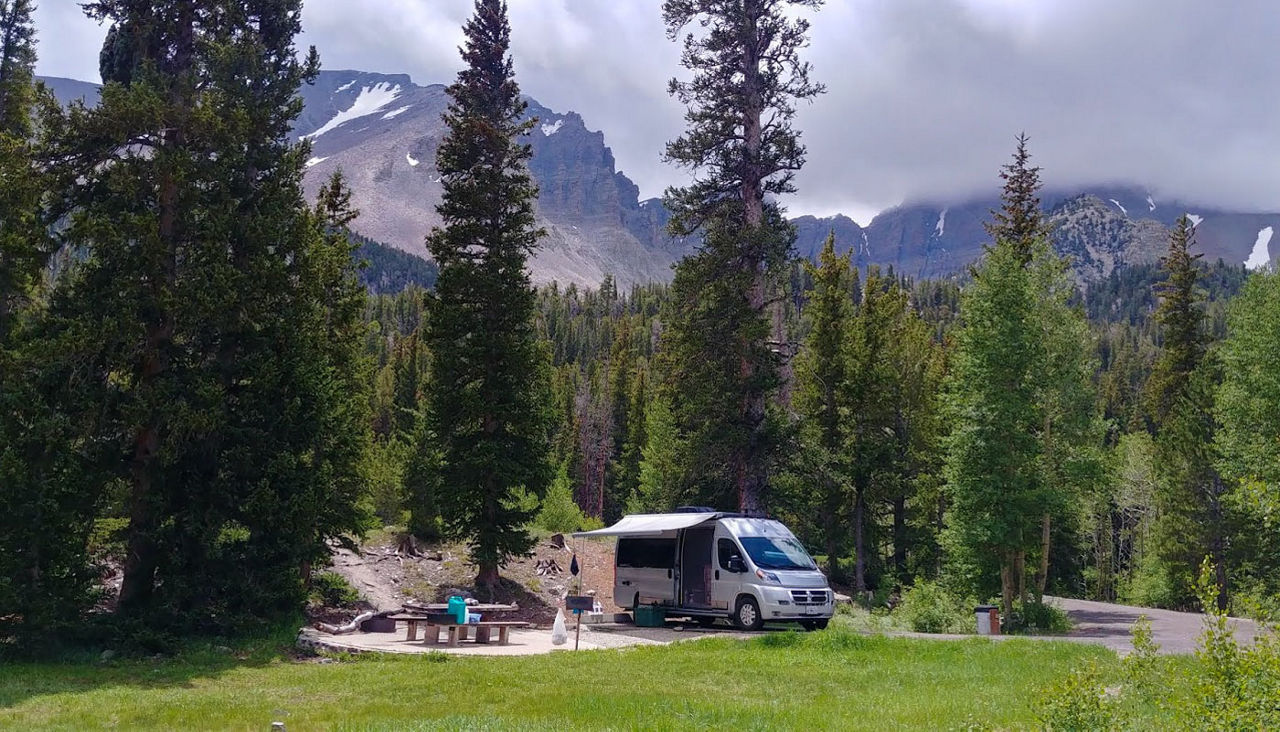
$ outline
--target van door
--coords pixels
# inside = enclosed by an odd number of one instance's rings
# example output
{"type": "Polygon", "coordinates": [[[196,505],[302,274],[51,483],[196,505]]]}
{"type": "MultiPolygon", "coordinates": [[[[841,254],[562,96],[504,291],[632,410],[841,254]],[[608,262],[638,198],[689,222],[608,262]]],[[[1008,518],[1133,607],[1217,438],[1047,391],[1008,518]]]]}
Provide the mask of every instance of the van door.
{"type": "Polygon", "coordinates": [[[684,530],[681,549],[680,594],[681,606],[696,609],[711,609],[711,580],[713,568],[712,561],[714,533],[714,527],[697,527],[684,530]]]}
{"type": "Polygon", "coordinates": [[[638,604],[675,604],[675,566],[677,543],[676,538],[623,538],[618,540],[615,567],[615,579],[614,596],[616,604],[625,608],[633,608],[638,599],[638,604]]]}
{"type": "Polygon", "coordinates": [[[741,581],[743,574],[730,570],[731,558],[738,557],[740,562],[744,561],[742,549],[731,535],[722,530],[717,532],[711,594],[713,608],[731,611],[741,590],[741,581]]]}

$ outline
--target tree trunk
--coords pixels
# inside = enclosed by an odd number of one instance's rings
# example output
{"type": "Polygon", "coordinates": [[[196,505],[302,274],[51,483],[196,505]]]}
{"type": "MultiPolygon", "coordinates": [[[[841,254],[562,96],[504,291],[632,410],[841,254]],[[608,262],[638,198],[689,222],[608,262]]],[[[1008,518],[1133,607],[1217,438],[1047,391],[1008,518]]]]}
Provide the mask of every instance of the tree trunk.
{"type": "Polygon", "coordinates": [[[866,578],[865,537],[864,531],[865,517],[865,490],[861,487],[855,488],[854,521],[855,567],[855,590],[860,593],[865,592],[867,588],[866,578]]]}
{"type": "Polygon", "coordinates": [[[905,496],[900,495],[894,498],[893,507],[893,535],[894,553],[893,558],[896,577],[898,583],[903,584],[907,583],[907,543],[906,520],[906,500],[905,496]]]}
{"type": "MultiPolygon", "coordinates": [[[[840,543],[837,539],[837,530],[842,512],[828,502],[822,520],[825,537],[825,546],[827,553],[827,570],[829,578],[833,581],[840,579],[840,543]]],[[[835,494],[834,488],[831,484],[832,481],[828,481],[827,492],[828,497],[835,494]]]]}
{"type": "Polygon", "coordinates": [[[835,541],[828,532],[828,537],[826,541],[827,561],[827,573],[829,578],[833,581],[839,580],[839,549],[836,541],[835,541]]]}
{"type": "MultiPolygon", "coordinates": [[[[160,448],[162,418],[156,405],[150,404],[148,417],[135,429],[133,454],[130,472],[129,528],[119,604],[125,611],[135,611],[149,604],[159,559],[155,536],[158,525],[152,470],[160,448]]],[[[176,287],[179,240],[179,183],[173,169],[161,169],[157,188],[157,234],[163,248],[160,277],[151,281],[149,294],[158,313],[145,325],[145,341],[139,361],[138,399],[146,403],[156,392],[156,382],[169,366],[169,351],[175,330],[172,314],[162,308],[167,294],[176,287]]],[[[170,111],[174,116],[162,134],[161,147],[171,149],[185,146],[185,119],[193,102],[182,78],[192,65],[195,32],[193,11],[188,6],[172,64],[173,79],[169,97],[170,111]]]]}
{"type": "Polygon", "coordinates": [[[476,579],[477,586],[485,588],[491,591],[498,587],[500,579],[498,565],[489,563],[481,563],[476,579]]]}
{"type": "Polygon", "coordinates": [[[1042,603],[1047,584],[1047,579],[1049,568],[1051,541],[1051,516],[1047,513],[1042,516],[1042,529],[1040,566],[1036,580],[1036,602],[1042,603]]]}
{"type": "MultiPolygon", "coordinates": [[[[759,160],[762,146],[763,86],[760,69],[758,30],[755,24],[761,12],[755,0],[748,0],[745,13],[749,20],[748,37],[743,39],[743,77],[747,100],[742,111],[744,168],[740,193],[743,204],[746,248],[741,259],[741,268],[750,278],[747,292],[743,293],[752,313],[762,318],[765,314],[765,281],[764,264],[757,243],[764,218],[763,174],[759,160]]],[[[745,354],[741,360],[740,375],[747,387],[743,396],[742,417],[748,436],[745,448],[736,455],[737,465],[739,510],[748,515],[759,515],[764,507],[763,495],[767,480],[762,441],[767,394],[755,382],[757,378],[757,364],[745,354]]],[[[749,354],[753,349],[754,344],[744,343],[742,353],[749,354]]]]}
{"type": "Polygon", "coordinates": [[[1020,549],[1015,554],[1013,567],[1014,577],[1016,584],[1017,597],[1020,603],[1025,606],[1027,602],[1026,571],[1026,554],[1025,550],[1020,549]]]}
{"type": "Polygon", "coordinates": [[[1210,520],[1212,533],[1210,550],[1215,574],[1215,584],[1217,588],[1217,610],[1224,612],[1228,609],[1229,601],[1227,572],[1225,552],[1225,542],[1223,533],[1223,513],[1221,499],[1225,492],[1225,488],[1221,477],[1213,470],[1212,485],[1213,493],[1210,500],[1210,520]]]}
{"type": "Polygon", "coordinates": [[[1014,568],[1015,560],[1012,553],[1007,553],[1002,560],[1001,566],[1002,608],[1003,619],[1007,623],[1012,616],[1013,602],[1015,592],[1014,577],[1014,568]]]}

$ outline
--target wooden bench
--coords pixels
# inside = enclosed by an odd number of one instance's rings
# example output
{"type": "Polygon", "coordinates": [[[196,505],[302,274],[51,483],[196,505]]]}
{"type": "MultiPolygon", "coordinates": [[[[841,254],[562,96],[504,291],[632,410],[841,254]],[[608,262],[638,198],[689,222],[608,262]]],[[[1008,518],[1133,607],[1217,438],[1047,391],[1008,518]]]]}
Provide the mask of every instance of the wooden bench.
{"type": "Polygon", "coordinates": [[[483,621],[474,625],[476,632],[475,643],[480,644],[490,643],[490,632],[493,628],[498,630],[498,645],[505,645],[509,644],[509,629],[514,628],[525,628],[529,626],[529,622],[515,621],[483,621]]]}
{"type": "Polygon", "coordinates": [[[521,628],[528,627],[529,623],[521,621],[484,621],[479,623],[465,624],[448,623],[440,624],[431,623],[427,624],[423,643],[440,643],[440,630],[447,630],[446,640],[447,646],[456,647],[459,641],[467,640],[471,628],[475,629],[474,644],[488,644],[491,640],[491,630],[498,629],[498,645],[505,645],[509,643],[509,631],[511,627],[521,628]]]}
{"type": "Polygon", "coordinates": [[[426,614],[396,614],[385,616],[386,619],[398,622],[402,621],[407,622],[408,627],[407,634],[407,640],[412,641],[417,640],[417,631],[420,623],[428,627],[445,624],[450,616],[443,613],[428,613],[426,614]]]}
{"type": "Polygon", "coordinates": [[[498,630],[498,644],[505,645],[509,643],[509,628],[528,628],[529,623],[521,621],[488,621],[472,624],[458,624],[453,616],[446,613],[428,613],[423,615],[400,614],[385,616],[389,620],[408,623],[407,640],[412,642],[417,640],[419,624],[424,628],[424,643],[440,643],[440,630],[447,629],[447,646],[457,646],[458,642],[467,640],[470,628],[475,628],[475,644],[486,644],[490,642],[493,628],[498,630]]]}

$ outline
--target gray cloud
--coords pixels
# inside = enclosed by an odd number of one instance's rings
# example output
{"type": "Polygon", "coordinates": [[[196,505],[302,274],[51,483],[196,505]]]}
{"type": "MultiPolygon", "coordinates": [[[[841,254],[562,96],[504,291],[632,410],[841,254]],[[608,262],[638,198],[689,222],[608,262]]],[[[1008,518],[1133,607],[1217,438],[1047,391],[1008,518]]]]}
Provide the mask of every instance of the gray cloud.
{"type": "MultiPolygon", "coordinates": [[[[1280,210],[1280,60],[1274,46],[1280,35],[1280,8],[1271,0],[1234,0],[1217,4],[1197,0],[831,0],[814,18],[813,43],[807,54],[830,93],[800,111],[799,122],[811,159],[799,178],[800,194],[788,204],[794,212],[848,212],[864,222],[869,213],[907,199],[949,198],[993,192],[1016,133],[1025,129],[1049,185],[1128,181],[1151,186],[1160,195],[1242,210],[1280,210]]],[[[552,109],[580,111],[590,127],[604,130],[621,167],[651,196],[682,175],[659,161],[663,144],[681,131],[681,109],[665,94],[665,81],[678,71],[676,46],[665,39],[657,0],[511,0],[515,67],[524,90],[552,109]]],[[[420,83],[448,82],[459,66],[460,25],[470,12],[471,0],[307,0],[304,43],[317,45],[327,67],[411,74],[420,83]]],[[[41,73],[93,79],[102,30],[79,16],[72,0],[45,0],[36,20],[42,32],[41,73]]]]}

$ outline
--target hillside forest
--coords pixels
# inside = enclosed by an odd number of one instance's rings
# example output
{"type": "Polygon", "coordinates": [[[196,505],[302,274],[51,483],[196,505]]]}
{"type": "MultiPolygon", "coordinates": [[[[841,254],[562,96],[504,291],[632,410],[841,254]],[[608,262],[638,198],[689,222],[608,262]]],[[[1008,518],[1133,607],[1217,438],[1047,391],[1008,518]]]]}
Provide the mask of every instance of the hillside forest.
{"type": "Polygon", "coordinates": [[[755,13],[735,14],[708,0],[666,0],[661,13],[691,75],[670,88],[688,112],[688,130],[664,151],[693,181],[666,193],[673,235],[701,238],[667,284],[532,287],[524,264],[541,239],[523,113],[504,3],[476,0],[437,158],[444,183],[441,226],[424,232],[430,262],[364,239],[341,172],[311,201],[301,187],[309,145],[288,135],[320,57],[296,48],[301,2],[94,0],[84,11],[107,25],[100,103],[60,107],[32,77],[36,50],[30,0],[0,0],[0,646],[147,626],[189,634],[223,632],[296,614],[333,549],[380,527],[468,545],[479,588],[499,586],[505,562],[530,550],[535,532],[566,532],[690,505],[779,517],[798,534],[836,584],[877,605],[925,581],[1028,617],[1046,594],[1195,609],[1194,581],[1207,557],[1218,607],[1274,618],[1280,602],[1280,274],[1200,259],[1191,220],[1181,219],[1159,264],[1120,267],[1102,279],[1085,279],[1051,246],[1028,137],[1017,136],[1011,161],[991,164],[1002,207],[991,213],[985,257],[951,279],[913,280],[890,270],[854,267],[831,238],[813,261],[797,259],[781,205],[806,157],[793,108],[823,94],[800,55],[809,25],[777,2],[749,3],[755,13]],[[739,50],[767,47],[743,78],[739,50]],[[101,579],[114,562],[123,584],[108,593],[101,579]]]}

